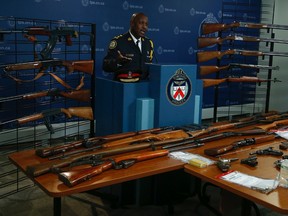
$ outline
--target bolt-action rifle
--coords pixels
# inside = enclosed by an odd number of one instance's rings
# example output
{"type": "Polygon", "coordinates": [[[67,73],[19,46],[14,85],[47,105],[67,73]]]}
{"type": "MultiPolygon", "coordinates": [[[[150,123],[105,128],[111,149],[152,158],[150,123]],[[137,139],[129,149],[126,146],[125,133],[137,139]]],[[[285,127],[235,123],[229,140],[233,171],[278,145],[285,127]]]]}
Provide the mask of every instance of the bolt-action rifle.
{"type": "Polygon", "coordinates": [[[227,55],[233,55],[252,56],[259,56],[257,57],[263,56],[261,57],[268,56],[279,56],[288,57],[288,53],[284,52],[269,52],[250,50],[245,50],[231,49],[227,49],[229,50],[221,51],[201,51],[197,52],[197,58],[198,62],[203,62],[211,60],[216,58],[220,60],[223,57],[227,55]]]}
{"type": "Polygon", "coordinates": [[[31,26],[33,27],[27,27],[21,30],[5,30],[7,31],[1,30],[0,33],[1,35],[5,34],[18,33],[23,33],[25,37],[29,40],[33,42],[37,42],[37,40],[36,35],[47,36],[49,37],[46,46],[40,53],[42,59],[47,59],[52,52],[57,42],[62,40],[64,36],[65,40],[67,46],[71,46],[72,42],[71,38],[77,38],[79,33],[72,28],[70,27],[56,27],[58,28],[52,30],[47,27],[35,26],[31,26]]]}
{"type": "Polygon", "coordinates": [[[277,39],[265,38],[261,38],[250,36],[233,35],[229,35],[229,36],[223,38],[219,37],[198,37],[198,47],[201,48],[211,46],[217,44],[221,45],[226,41],[236,41],[253,42],[270,42],[277,43],[288,44],[288,40],[277,39]]]}
{"type": "Polygon", "coordinates": [[[0,103],[3,102],[13,101],[18,100],[32,100],[41,97],[51,96],[52,97],[62,97],[71,99],[84,102],[90,102],[91,98],[91,93],[90,89],[82,90],[70,90],[64,91],[57,88],[53,88],[48,90],[36,92],[28,93],[26,94],[13,96],[4,98],[0,98],[0,103]]]}
{"type": "Polygon", "coordinates": [[[212,79],[202,79],[204,88],[212,86],[220,85],[221,83],[230,82],[248,82],[259,83],[272,81],[275,82],[281,82],[275,78],[275,79],[270,80],[272,79],[261,79],[257,77],[246,76],[242,76],[240,77],[230,77],[226,78],[212,79]]]}
{"type": "Polygon", "coordinates": [[[6,124],[11,123],[15,123],[19,125],[38,120],[43,119],[45,125],[50,132],[50,133],[54,133],[54,131],[52,125],[51,125],[49,117],[64,113],[65,114],[67,118],[77,117],[86,119],[91,120],[93,120],[93,112],[91,107],[71,107],[69,108],[57,108],[45,110],[40,113],[38,113],[20,118],[0,123],[0,126],[6,124]]]}
{"type": "MultiPolygon", "coordinates": [[[[57,158],[57,159],[39,163],[40,164],[31,165],[26,167],[26,171],[29,176],[36,177],[50,172],[54,169],[64,168],[69,166],[73,163],[81,161],[91,157],[95,158],[102,158],[115,155],[120,154],[142,150],[152,148],[153,150],[156,146],[163,145],[163,142],[166,143],[171,140],[163,140],[165,141],[147,142],[140,143],[136,145],[124,145],[107,148],[98,149],[97,152],[93,151],[84,151],[74,155],[66,156],[63,158],[57,158]]],[[[195,144],[194,147],[199,147],[203,145],[204,144],[195,144]]]]}
{"type": "Polygon", "coordinates": [[[201,30],[202,34],[208,34],[220,31],[223,31],[231,29],[240,27],[256,29],[278,29],[287,30],[288,28],[288,26],[284,25],[272,24],[254,23],[242,22],[237,22],[235,21],[229,24],[219,23],[203,23],[201,27],[201,30]]]}
{"type": "Polygon", "coordinates": [[[220,66],[211,66],[207,65],[199,66],[199,74],[202,76],[218,72],[224,70],[228,70],[232,68],[238,67],[243,68],[253,68],[259,70],[259,69],[272,70],[279,70],[279,66],[274,66],[276,67],[263,65],[244,64],[234,63],[229,63],[231,64],[220,66]]]}
{"type": "Polygon", "coordinates": [[[242,140],[234,142],[228,145],[217,147],[205,149],[204,152],[206,155],[213,156],[217,156],[227,152],[230,151],[237,149],[244,146],[248,146],[260,143],[271,141],[275,139],[275,135],[266,135],[264,136],[252,138],[249,138],[242,140]]]}

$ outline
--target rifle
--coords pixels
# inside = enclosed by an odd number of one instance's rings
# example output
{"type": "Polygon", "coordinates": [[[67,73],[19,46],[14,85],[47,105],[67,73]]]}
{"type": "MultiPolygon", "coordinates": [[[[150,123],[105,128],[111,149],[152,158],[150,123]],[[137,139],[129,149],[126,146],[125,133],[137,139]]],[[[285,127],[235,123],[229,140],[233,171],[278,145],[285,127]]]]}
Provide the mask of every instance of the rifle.
{"type": "Polygon", "coordinates": [[[199,66],[199,72],[201,76],[210,74],[218,72],[222,70],[228,70],[231,68],[237,67],[244,68],[253,68],[258,69],[275,70],[279,70],[279,66],[274,66],[276,67],[271,66],[261,65],[245,64],[231,63],[230,64],[222,66],[199,66]]]}
{"type": "Polygon", "coordinates": [[[103,161],[103,164],[93,167],[78,170],[74,170],[63,172],[58,173],[58,177],[66,186],[71,187],[72,187],[80,183],[90,179],[95,176],[100,174],[103,172],[112,168],[117,169],[128,168],[135,164],[137,162],[139,162],[155,158],[166,156],[169,154],[169,150],[155,150],[157,151],[152,151],[132,154],[116,157],[112,159],[108,159],[103,161]]]}
{"type": "Polygon", "coordinates": [[[217,156],[227,152],[233,150],[240,148],[240,147],[252,145],[265,142],[271,141],[275,139],[275,135],[266,135],[264,136],[252,138],[249,138],[234,142],[228,145],[218,147],[210,148],[204,150],[204,153],[209,156],[217,156]]]}
{"type": "Polygon", "coordinates": [[[288,40],[277,39],[265,38],[261,38],[250,36],[232,35],[230,35],[224,38],[218,37],[198,37],[198,47],[201,48],[211,46],[217,44],[221,45],[226,41],[235,41],[254,42],[268,42],[279,43],[288,44],[288,40]]]}
{"type": "MultiPolygon", "coordinates": [[[[147,133],[151,133],[159,131],[166,131],[173,128],[170,127],[162,127],[158,128],[155,128],[137,131],[135,132],[129,132],[114,134],[103,136],[92,137],[90,138],[74,142],[68,144],[45,148],[37,149],[35,150],[35,154],[43,158],[49,157],[52,156],[56,156],[48,159],[54,159],[59,157],[54,155],[60,155],[59,158],[65,156],[67,156],[66,152],[82,147],[85,147],[87,151],[90,151],[98,148],[102,148],[104,143],[110,142],[116,140],[134,136],[147,133]]],[[[76,153],[75,152],[71,152],[70,156],[71,155],[76,153]]],[[[84,152],[85,150],[84,148],[82,152],[84,152]]]]}
{"type": "Polygon", "coordinates": [[[257,150],[254,152],[250,152],[249,155],[267,155],[282,156],[283,154],[283,152],[278,150],[274,150],[273,147],[269,147],[264,149],[258,150],[257,150]]]}
{"type": "Polygon", "coordinates": [[[241,27],[247,28],[258,29],[278,29],[287,30],[288,28],[288,26],[284,25],[270,24],[254,23],[242,22],[237,22],[235,21],[229,24],[217,23],[203,23],[201,27],[201,30],[202,34],[208,34],[220,31],[224,31],[230,29],[241,27]]]}
{"type": "Polygon", "coordinates": [[[51,30],[47,27],[35,26],[31,26],[33,27],[27,27],[22,30],[7,30],[5,31],[1,30],[0,32],[1,36],[4,34],[19,33],[23,33],[25,37],[29,40],[33,42],[36,42],[37,40],[35,36],[36,35],[48,36],[49,38],[47,42],[46,46],[40,53],[42,59],[47,59],[48,57],[52,52],[55,46],[58,41],[61,41],[62,37],[64,37],[66,42],[67,47],[68,46],[72,46],[72,42],[71,37],[76,38],[78,37],[78,32],[73,29],[74,28],[68,27],[57,27],[56,29],[52,30],[51,30]]]}
{"type": "Polygon", "coordinates": [[[0,126],[9,123],[15,123],[20,125],[23,124],[41,119],[44,119],[44,123],[50,133],[54,133],[53,127],[50,123],[49,117],[64,113],[65,114],[67,118],[71,118],[74,116],[90,120],[93,120],[93,112],[91,107],[71,107],[69,108],[57,108],[45,110],[40,113],[38,113],[20,118],[0,123],[0,126]]]}
{"type": "Polygon", "coordinates": [[[3,102],[5,102],[17,100],[29,100],[36,99],[36,98],[49,96],[56,97],[60,96],[66,98],[73,99],[79,101],[86,102],[90,102],[91,98],[91,93],[90,89],[84,90],[73,90],[63,91],[57,88],[47,90],[38,92],[29,93],[15,96],[13,96],[4,98],[0,98],[0,103],[3,102]]]}
{"type": "MultiPolygon", "coordinates": [[[[67,167],[76,162],[76,163],[85,159],[93,157],[94,158],[102,158],[114,155],[126,153],[145,149],[150,148],[154,149],[155,147],[163,144],[163,142],[167,142],[170,140],[164,140],[166,141],[152,142],[146,142],[135,145],[119,146],[114,147],[110,148],[104,148],[96,151],[87,151],[79,153],[69,157],[55,159],[55,160],[43,162],[34,165],[30,165],[26,167],[26,172],[29,176],[36,177],[50,172],[54,169],[58,169],[60,168],[67,167]]],[[[200,144],[195,144],[194,147],[203,146],[200,144]]]]}
{"type": "Polygon", "coordinates": [[[39,71],[43,71],[47,69],[49,67],[58,67],[65,66],[69,74],[76,70],[82,72],[92,75],[94,70],[94,61],[92,60],[83,60],[73,61],[69,60],[53,59],[47,59],[49,60],[44,60],[28,62],[10,64],[6,65],[0,65],[1,68],[3,68],[4,72],[15,71],[20,70],[39,69],[39,71]]]}
{"type": "Polygon", "coordinates": [[[265,55],[272,56],[282,56],[287,57],[288,55],[288,53],[284,52],[269,52],[250,50],[245,50],[231,49],[227,49],[229,50],[221,51],[201,51],[197,52],[197,56],[198,62],[203,62],[211,60],[215,58],[219,59],[220,60],[223,56],[228,55],[235,55],[252,56],[267,56],[265,55]]]}
{"type": "Polygon", "coordinates": [[[281,82],[275,78],[275,79],[272,80],[270,79],[261,79],[257,77],[243,76],[240,77],[232,77],[216,79],[202,79],[204,88],[212,86],[218,85],[225,82],[250,82],[259,83],[272,81],[275,82],[281,82]]]}
{"type": "Polygon", "coordinates": [[[274,121],[274,122],[269,124],[263,125],[259,125],[256,127],[267,131],[273,128],[280,126],[287,125],[288,123],[288,119],[284,119],[282,120],[274,121]]]}

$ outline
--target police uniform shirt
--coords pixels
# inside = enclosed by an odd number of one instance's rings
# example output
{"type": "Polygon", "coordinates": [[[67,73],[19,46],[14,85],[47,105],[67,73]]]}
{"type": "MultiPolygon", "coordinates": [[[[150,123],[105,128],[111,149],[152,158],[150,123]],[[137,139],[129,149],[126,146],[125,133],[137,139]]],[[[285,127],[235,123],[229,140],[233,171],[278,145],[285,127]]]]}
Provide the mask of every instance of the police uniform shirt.
{"type": "Polygon", "coordinates": [[[152,40],[148,39],[147,37],[141,38],[141,43],[142,53],[135,43],[137,43],[133,41],[138,39],[134,38],[134,40],[132,37],[129,32],[125,33],[125,34],[114,37],[110,42],[107,54],[103,61],[103,70],[107,72],[115,72],[115,78],[118,74],[131,72],[136,73],[141,73],[141,79],[145,79],[148,75],[148,70],[146,65],[145,67],[145,63],[151,63],[153,58],[153,44],[152,40]],[[122,55],[133,60],[122,63],[117,61],[118,51],[120,51],[122,55]]]}

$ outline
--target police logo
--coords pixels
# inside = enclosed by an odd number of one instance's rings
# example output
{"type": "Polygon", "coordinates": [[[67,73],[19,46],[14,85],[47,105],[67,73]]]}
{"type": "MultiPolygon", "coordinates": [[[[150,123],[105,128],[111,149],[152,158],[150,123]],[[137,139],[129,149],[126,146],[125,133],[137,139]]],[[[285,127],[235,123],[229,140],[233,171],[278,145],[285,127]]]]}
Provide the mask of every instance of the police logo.
{"type": "Polygon", "coordinates": [[[191,82],[190,80],[182,69],[178,69],[175,73],[174,75],[169,81],[167,85],[166,90],[167,97],[170,103],[171,103],[178,106],[185,104],[188,100],[191,94],[192,88],[191,82]]]}
{"type": "Polygon", "coordinates": [[[113,49],[116,48],[117,44],[118,43],[114,40],[113,40],[110,42],[109,49],[113,49]]]}

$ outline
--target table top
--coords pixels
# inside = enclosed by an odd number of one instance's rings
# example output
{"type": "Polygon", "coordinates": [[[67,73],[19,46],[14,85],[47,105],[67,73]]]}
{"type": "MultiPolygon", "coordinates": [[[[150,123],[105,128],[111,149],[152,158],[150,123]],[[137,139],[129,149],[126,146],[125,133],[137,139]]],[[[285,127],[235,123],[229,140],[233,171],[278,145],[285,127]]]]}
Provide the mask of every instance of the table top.
{"type": "MultiPolygon", "coordinates": [[[[287,200],[288,194],[288,190],[282,187],[278,187],[273,191],[268,194],[265,194],[237,184],[233,183],[217,178],[223,172],[215,165],[211,165],[205,168],[199,168],[185,163],[184,168],[185,172],[197,177],[207,182],[209,182],[235,194],[257,203],[280,213],[288,214],[288,204],[287,200]]],[[[271,147],[276,150],[279,150],[279,146],[280,140],[276,139],[277,140],[271,142],[260,144],[253,146],[249,146],[225,154],[221,157],[227,159],[232,158],[236,158],[240,159],[231,163],[230,171],[234,170],[249,175],[261,178],[275,179],[280,170],[275,169],[274,163],[276,160],[281,159],[281,156],[261,155],[257,156],[258,165],[255,167],[251,167],[245,164],[241,164],[241,159],[247,158],[249,157],[249,153],[257,150],[266,148],[271,147]]],[[[207,157],[199,148],[195,152],[203,156],[207,157]]],[[[210,143],[205,146],[207,147],[213,145],[217,146],[217,143],[210,143]]],[[[288,150],[284,150],[284,155],[288,154],[288,150]]],[[[209,157],[207,158],[213,159],[213,157],[209,157]]],[[[223,145],[224,143],[220,144],[223,145]]]]}

